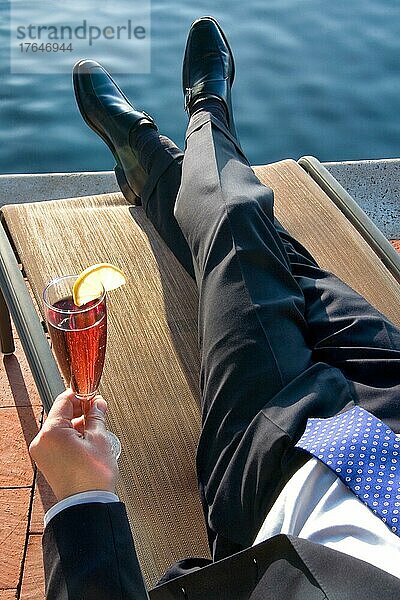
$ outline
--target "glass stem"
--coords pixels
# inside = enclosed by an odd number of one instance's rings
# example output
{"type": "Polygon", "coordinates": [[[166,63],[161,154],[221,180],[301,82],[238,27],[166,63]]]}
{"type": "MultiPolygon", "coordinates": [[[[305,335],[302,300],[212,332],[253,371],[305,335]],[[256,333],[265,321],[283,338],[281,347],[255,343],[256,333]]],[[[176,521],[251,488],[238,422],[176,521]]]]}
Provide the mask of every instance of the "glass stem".
{"type": "Polygon", "coordinates": [[[87,416],[89,412],[92,405],[93,399],[93,397],[87,397],[89,398],[82,399],[81,402],[81,406],[83,418],[83,437],[85,437],[86,426],[87,420],[87,416]]]}

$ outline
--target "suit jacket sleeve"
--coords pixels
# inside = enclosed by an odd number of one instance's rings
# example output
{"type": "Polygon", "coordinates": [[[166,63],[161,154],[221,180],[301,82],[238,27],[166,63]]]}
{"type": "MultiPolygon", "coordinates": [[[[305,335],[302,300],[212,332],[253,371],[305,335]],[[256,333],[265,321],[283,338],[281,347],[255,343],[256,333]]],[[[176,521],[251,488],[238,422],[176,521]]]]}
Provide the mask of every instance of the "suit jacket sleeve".
{"type": "Polygon", "coordinates": [[[56,515],[46,527],[43,538],[43,549],[46,589],[46,599],[51,600],[140,600],[148,598],[142,577],[124,505],[120,503],[90,503],[70,507],[56,515]]]}

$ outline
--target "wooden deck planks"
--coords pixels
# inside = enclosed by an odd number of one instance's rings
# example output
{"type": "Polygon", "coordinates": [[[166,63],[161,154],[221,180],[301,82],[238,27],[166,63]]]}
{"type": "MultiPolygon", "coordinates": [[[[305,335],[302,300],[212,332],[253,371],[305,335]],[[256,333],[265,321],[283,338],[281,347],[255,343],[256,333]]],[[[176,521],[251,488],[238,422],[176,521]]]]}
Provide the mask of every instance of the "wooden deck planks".
{"type": "MultiPolygon", "coordinates": [[[[0,600],[6,600],[31,597],[44,600],[43,568],[41,564],[42,558],[40,544],[28,544],[31,522],[31,512],[35,471],[28,452],[29,443],[37,432],[42,418],[42,406],[19,340],[15,333],[16,351],[14,355],[0,357],[0,565],[0,600]],[[41,591],[35,596],[21,595],[21,585],[23,575],[36,582],[36,589],[41,591]]],[[[43,514],[37,510],[37,521],[43,514]]],[[[44,530],[42,521],[40,533],[44,530]]],[[[39,528],[35,521],[35,529],[39,528]]]]}

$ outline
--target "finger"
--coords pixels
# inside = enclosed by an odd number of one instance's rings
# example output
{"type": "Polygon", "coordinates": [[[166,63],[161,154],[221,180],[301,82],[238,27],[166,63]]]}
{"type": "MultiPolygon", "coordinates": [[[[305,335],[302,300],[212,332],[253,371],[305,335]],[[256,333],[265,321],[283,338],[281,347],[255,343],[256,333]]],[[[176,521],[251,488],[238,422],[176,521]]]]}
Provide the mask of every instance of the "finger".
{"type": "MultiPolygon", "coordinates": [[[[57,397],[54,402],[51,411],[48,416],[59,416],[68,418],[65,412],[60,411],[60,406],[59,402],[65,401],[65,397],[68,397],[69,401],[71,402],[73,414],[71,418],[76,418],[80,417],[83,413],[83,406],[82,399],[77,398],[73,391],[69,387],[57,397]]],[[[97,396],[100,398],[102,396],[97,396]]]]}
{"type": "Polygon", "coordinates": [[[70,421],[73,417],[78,415],[74,414],[79,403],[78,399],[74,395],[71,389],[68,389],[63,392],[55,399],[53,404],[50,410],[48,415],[47,420],[62,418],[70,421]]]}
{"type": "Polygon", "coordinates": [[[94,399],[93,402],[93,404],[97,403],[97,407],[105,414],[107,411],[108,406],[106,401],[104,399],[100,394],[97,394],[94,399]]]}
{"type": "Polygon", "coordinates": [[[83,415],[80,416],[76,418],[73,418],[71,422],[74,429],[80,433],[82,436],[84,433],[84,420],[83,415]]]}
{"type": "Polygon", "coordinates": [[[105,419],[105,414],[107,409],[107,405],[104,399],[98,396],[93,402],[91,407],[86,416],[86,430],[94,432],[103,432],[106,430],[105,419]]]}
{"type": "Polygon", "coordinates": [[[82,416],[83,412],[83,408],[84,404],[83,404],[82,400],[73,395],[72,399],[73,407],[73,417],[76,418],[82,416]]]}

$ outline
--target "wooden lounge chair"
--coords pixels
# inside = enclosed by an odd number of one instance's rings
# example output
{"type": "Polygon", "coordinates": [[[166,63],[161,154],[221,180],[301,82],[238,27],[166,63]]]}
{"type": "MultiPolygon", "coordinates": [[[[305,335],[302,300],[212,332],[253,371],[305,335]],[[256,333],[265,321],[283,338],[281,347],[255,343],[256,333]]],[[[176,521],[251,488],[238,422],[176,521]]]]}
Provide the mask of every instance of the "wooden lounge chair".
{"type": "MultiPolygon", "coordinates": [[[[14,351],[7,308],[11,312],[46,410],[64,386],[43,331],[41,294],[46,282],[55,276],[78,272],[93,263],[110,262],[121,267],[128,275],[128,284],[109,296],[109,335],[106,364],[100,390],[109,403],[109,426],[121,439],[123,451],[120,461],[121,477],[118,493],[126,504],[144,578],[148,586],[152,586],[171,563],[186,556],[208,556],[208,548],[196,483],[195,454],[200,425],[198,378],[199,366],[196,326],[197,293],[194,284],[146,218],[142,208],[130,206],[120,193],[8,206],[2,209],[4,228],[0,228],[0,283],[4,298],[0,298],[0,335],[3,353],[14,351]],[[22,265],[40,312],[33,307],[18,261],[22,265]]],[[[315,159],[305,158],[298,163],[289,160],[254,168],[260,180],[274,189],[276,214],[281,223],[310,250],[322,266],[338,275],[400,326],[400,259],[393,248],[348,195],[315,159]]]]}

